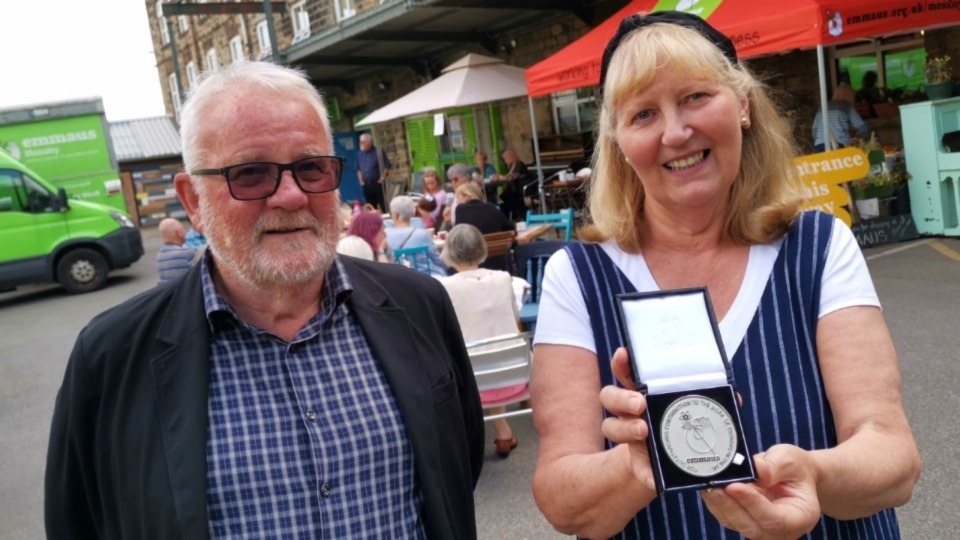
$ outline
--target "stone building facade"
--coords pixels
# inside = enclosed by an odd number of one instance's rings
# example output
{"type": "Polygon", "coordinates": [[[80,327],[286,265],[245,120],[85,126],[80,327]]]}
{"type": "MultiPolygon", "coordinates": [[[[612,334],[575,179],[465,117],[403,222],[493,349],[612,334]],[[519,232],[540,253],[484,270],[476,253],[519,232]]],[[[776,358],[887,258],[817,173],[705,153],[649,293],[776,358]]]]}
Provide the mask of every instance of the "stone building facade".
{"type": "MultiPolygon", "coordinates": [[[[546,58],[586,33],[592,27],[581,14],[556,9],[529,23],[491,37],[486,44],[464,42],[431,60],[430,72],[403,67],[386,67],[341,86],[320,86],[327,98],[335,101],[340,114],[333,124],[336,131],[353,131],[353,117],[385,105],[420,87],[439,74],[439,69],[472,52],[501,58],[508,64],[526,68],[546,58]]],[[[164,2],[147,1],[147,5],[158,71],[168,112],[176,114],[179,108],[174,81],[179,80],[186,91],[201,71],[225,64],[240,56],[254,59],[270,57],[269,42],[265,44],[264,13],[222,15],[162,16],[164,2]],[[169,31],[164,31],[163,24],[169,24],[169,31]],[[175,77],[175,63],[180,77],[175,77]]],[[[803,50],[748,60],[748,64],[773,87],[786,115],[793,122],[798,146],[802,151],[812,151],[811,124],[819,103],[819,82],[815,50],[803,50]]],[[[358,20],[395,0],[285,0],[286,12],[274,14],[275,33],[280,57],[312,34],[333,32],[353,18],[358,20]]],[[[533,135],[527,98],[518,98],[500,103],[505,147],[515,148],[524,162],[533,162],[533,135]]],[[[409,150],[403,120],[396,120],[375,125],[372,130],[377,141],[394,159],[392,176],[411,177],[409,150]]],[[[942,29],[925,33],[926,50],[960,58],[960,30],[942,29]]],[[[537,135],[541,137],[557,133],[550,96],[534,99],[537,135]]],[[[613,13],[628,2],[600,0],[600,12],[613,13]]],[[[887,132],[899,136],[895,124],[887,132]]]]}

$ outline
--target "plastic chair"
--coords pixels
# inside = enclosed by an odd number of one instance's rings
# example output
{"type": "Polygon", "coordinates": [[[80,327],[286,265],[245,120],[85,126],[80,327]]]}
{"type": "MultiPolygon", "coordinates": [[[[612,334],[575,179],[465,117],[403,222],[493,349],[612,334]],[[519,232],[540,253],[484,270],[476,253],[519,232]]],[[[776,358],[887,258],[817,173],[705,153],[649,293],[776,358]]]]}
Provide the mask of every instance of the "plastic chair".
{"type": "Polygon", "coordinates": [[[553,225],[555,229],[565,228],[564,238],[565,236],[565,242],[570,242],[572,237],[572,233],[574,222],[574,213],[573,208],[567,208],[556,213],[546,214],[535,214],[531,211],[527,211],[526,221],[527,225],[544,223],[553,225]]]}
{"type": "MultiPolygon", "coordinates": [[[[491,390],[529,383],[532,352],[530,342],[533,334],[528,332],[497,336],[472,342],[466,344],[467,350],[479,391],[491,390]]],[[[483,409],[510,405],[530,399],[529,386],[522,392],[499,401],[482,403],[483,409]]],[[[484,421],[488,421],[531,413],[533,409],[526,408],[498,414],[484,415],[484,421]]]]}
{"type": "Polygon", "coordinates": [[[393,250],[394,260],[397,264],[403,265],[423,273],[430,275],[432,274],[432,265],[428,253],[430,246],[425,245],[414,247],[397,249],[393,250]]]}
{"type": "Polygon", "coordinates": [[[531,330],[535,328],[538,312],[544,270],[547,260],[557,251],[565,246],[567,242],[555,240],[542,240],[523,244],[517,245],[514,252],[519,276],[525,279],[531,286],[529,298],[522,306],[519,314],[521,323],[531,330]]]}

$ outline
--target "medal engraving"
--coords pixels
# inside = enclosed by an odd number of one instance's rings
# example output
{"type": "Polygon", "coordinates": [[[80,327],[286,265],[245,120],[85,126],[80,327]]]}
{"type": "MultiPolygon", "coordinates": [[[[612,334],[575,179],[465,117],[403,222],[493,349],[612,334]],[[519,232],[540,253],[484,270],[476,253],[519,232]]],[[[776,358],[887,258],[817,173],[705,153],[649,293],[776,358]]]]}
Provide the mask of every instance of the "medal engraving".
{"type": "Polygon", "coordinates": [[[667,407],[661,424],[660,433],[665,452],[671,461],[684,472],[699,477],[708,477],[716,475],[726,469],[735,458],[738,440],[733,417],[722,405],[712,399],[698,395],[689,395],[676,400],[667,407]]]}

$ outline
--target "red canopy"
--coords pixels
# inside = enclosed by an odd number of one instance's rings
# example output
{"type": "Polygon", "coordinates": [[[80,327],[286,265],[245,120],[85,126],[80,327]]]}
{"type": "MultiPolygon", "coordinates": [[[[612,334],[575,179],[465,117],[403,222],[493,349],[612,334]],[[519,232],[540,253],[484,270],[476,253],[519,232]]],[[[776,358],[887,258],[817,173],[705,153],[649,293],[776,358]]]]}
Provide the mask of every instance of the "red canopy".
{"type": "MultiPolygon", "coordinates": [[[[734,43],[740,56],[744,58],[794,49],[836,44],[863,38],[882,36],[915,29],[960,23],[960,11],[951,0],[934,1],[900,0],[767,0],[763,2],[740,0],[700,0],[693,2],[695,8],[698,3],[715,5],[703,11],[709,23],[727,35],[734,43]]],[[[528,96],[535,97],[565,90],[599,84],[601,53],[623,18],[638,12],[657,11],[673,7],[677,2],[666,0],[633,0],[624,8],[576,41],[526,70],[528,96]]]]}

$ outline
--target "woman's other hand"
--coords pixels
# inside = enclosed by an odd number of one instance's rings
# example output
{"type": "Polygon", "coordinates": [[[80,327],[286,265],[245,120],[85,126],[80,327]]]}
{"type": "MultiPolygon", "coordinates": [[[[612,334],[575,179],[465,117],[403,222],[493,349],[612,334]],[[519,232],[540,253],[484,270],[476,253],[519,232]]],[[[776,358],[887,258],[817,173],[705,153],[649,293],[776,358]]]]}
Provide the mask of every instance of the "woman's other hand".
{"type": "Polygon", "coordinates": [[[755,464],[759,480],[754,484],[740,483],[732,484],[721,489],[710,489],[700,492],[708,509],[724,527],[738,532],[747,538],[759,539],[797,538],[812,530],[820,520],[821,510],[817,494],[816,466],[810,453],[795,446],[783,444],[771,447],[768,451],[755,456],[755,464]]]}
{"type": "Polygon", "coordinates": [[[620,388],[612,385],[602,388],[600,394],[600,403],[612,416],[604,419],[601,429],[604,436],[612,441],[629,447],[631,466],[634,475],[642,484],[650,489],[655,489],[655,485],[646,444],[646,439],[649,431],[644,415],[646,408],[646,400],[642,394],[634,390],[635,386],[630,373],[628,354],[624,348],[619,348],[614,354],[611,364],[612,372],[624,388],[620,388]]]}

